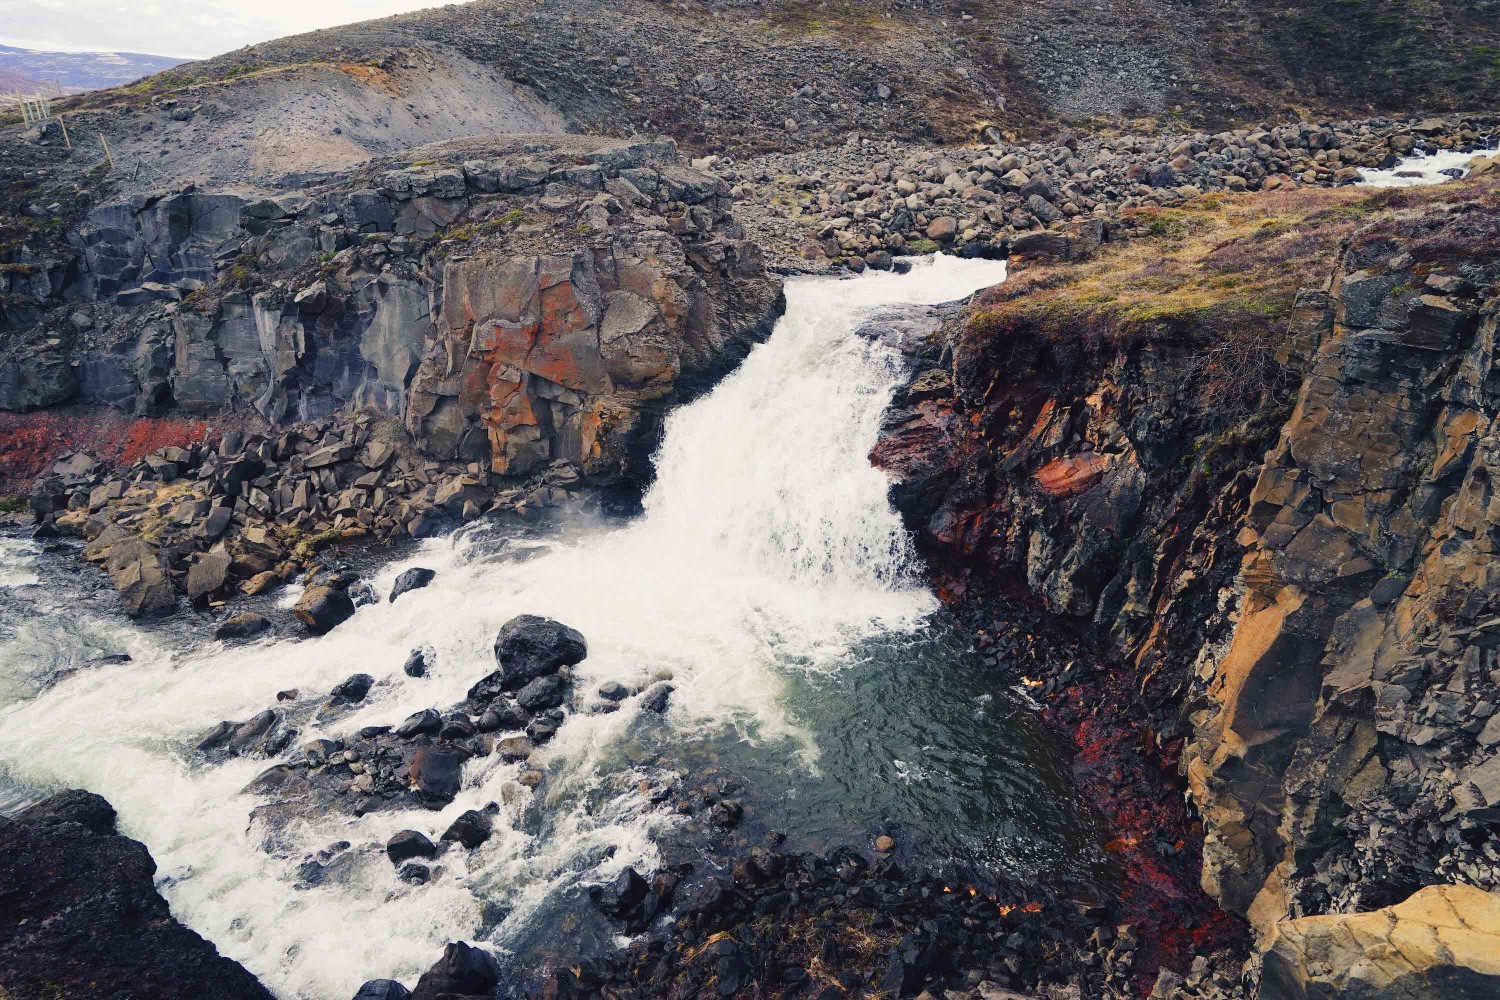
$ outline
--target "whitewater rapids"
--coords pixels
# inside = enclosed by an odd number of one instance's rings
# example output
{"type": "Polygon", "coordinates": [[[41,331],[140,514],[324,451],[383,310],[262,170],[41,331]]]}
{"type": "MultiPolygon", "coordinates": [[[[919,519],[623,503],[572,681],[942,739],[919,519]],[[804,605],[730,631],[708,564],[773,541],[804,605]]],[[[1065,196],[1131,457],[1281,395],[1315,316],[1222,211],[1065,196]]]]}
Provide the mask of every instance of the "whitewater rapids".
{"type": "MultiPolygon", "coordinates": [[[[23,632],[0,645],[0,753],[0,771],[11,784],[39,791],[78,786],[105,795],[120,813],[122,832],[146,842],[160,866],[161,887],[175,914],[282,996],[346,1000],[368,977],[415,978],[451,939],[473,940],[487,926],[487,903],[511,912],[484,940],[501,950],[526,928],[528,914],[571,886],[658,864],[656,835],[675,819],[650,805],[636,787],[636,697],[612,715],[572,715],[544,752],[546,822],[539,833],[521,821],[531,795],[513,784],[518,768],[492,758],[469,761],[459,797],[444,810],[325,816],[287,831],[293,847],[269,855],[248,815],[261,802],[239,791],[272,761],[237,760],[212,768],[194,760],[190,747],[220,719],[245,719],[274,704],[283,688],[320,695],[356,671],[378,680],[356,714],[302,732],[298,742],[400,720],[420,709],[454,703],[493,665],[492,642],[500,625],[520,612],[550,616],[581,630],[590,646],[575,683],[584,699],[603,681],[640,685],[669,672],[676,688],[669,717],[673,739],[686,741],[727,730],[754,744],[791,743],[801,767],[818,768],[819,747],[786,710],[787,678],[840,668],[853,645],[878,634],[912,632],[937,605],[915,574],[908,537],[887,499],[887,480],[867,459],[903,368],[892,348],[853,335],[860,320],[877,306],[953,301],[1005,278],[1004,262],[935,257],[916,262],[909,273],[789,280],[786,313],[771,337],[712,392],[670,415],[643,515],[624,525],[577,525],[546,541],[485,549],[466,536],[432,540],[373,579],[383,595],[401,570],[420,564],[438,571],[430,587],[366,607],[326,637],[228,648],[211,642],[177,653],[151,632],[115,623],[99,624],[135,662],[80,670],[37,694],[27,683],[38,635],[23,632]],[[492,839],[470,855],[451,851],[441,860],[448,872],[423,887],[401,883],[380,848],[394,831],[414,827],[435,839],[458,814],[492,801],[503,804],[492,839]],[[337,841],[350,841],[357,860],[337,885],[298,887],[296,869],[304,857],[337,841]],[[400,669],[408,651],[425,643],[437,651],[431,675],[408,679],[400,669]]],[[[34,604],[43,624],[77,616],[37,587],[24,544],[0,551],[0,584],[34,604]]]]}

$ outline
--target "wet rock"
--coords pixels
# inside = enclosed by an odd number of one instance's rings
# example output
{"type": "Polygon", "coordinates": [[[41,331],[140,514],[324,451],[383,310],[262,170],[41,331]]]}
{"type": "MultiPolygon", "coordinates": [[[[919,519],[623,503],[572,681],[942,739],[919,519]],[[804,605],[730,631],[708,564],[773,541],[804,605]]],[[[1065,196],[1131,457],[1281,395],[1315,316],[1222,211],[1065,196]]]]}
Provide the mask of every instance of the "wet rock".
{"type": "Polygon", "coordinates": [[[429,673],[436,656],[435,652],[430,646],[424,646],[412,650],[403,665],[403,672],[410,677],[422,677],[429,673]]]}
{"type": "Polygon", "coordinates": [[[415,885],[425,884],[431,879],[432,869],[427,865],[417,862],[408,862],[399,868],[398,877],[401,881],[415,885]]]}
{"type": "Polygon", "coordinates": [[[475,724],[468,718],[461,714],[445,720],[439,734],[440,739],[452,742],[460,742],[473,736],[477,731],[475,724]]]}
{"type": "Polygon", "coordinates": [[[98,795],[70,790],[0,820],[0,880],[5,900],[0,909],[0,979],[7,997],[93,997],[102,995],[99,983],[110,982],[109,996],[128,983],[130,995],[177,1000],[205,995],[236,1000],[271,1000],[271,994],[239,965],[219,955],[213,945],[175,920],[155,886],[156,865],[143,845],[115,833],[113,809],[98,795]]]}
{"type": "Polygon", "coordinates": [[[408,717],[401,725],[396,728],[395,733],[398,737],[410,738],[429,733],[437,733],[442,727],[442,717],[436,709],[424,709],[408,717]]]}
{"type": "Polygon", "coordinates": [[[351,676],[333,688],[330,694],[332,698],[355,704],[363,700],[374,683],[374,679],[372,675],[360,673],[351,676]]]}
{"type": "Polygon", "coordinates": [[[542,745],[551,739],[562,726],[562,719],[544,715],[531,720],[526,727],[526,734],[536,745],[542,745]]]}
{"type": "Polygon", "coordinates": [[[409,771],[419,799],[425,807],[432,809],[441,808],[455,797],[461,786],[461,760],[457,754],[452,752],[424,748],[418,750],[409,764],[409,771]]]}
{"type": "Polygon", "coordinates": [[[477,810],[468,810],[455,819],[443,834],[441,840],[454,841],[471,850],[478,847],[490,838],[492,831],[492,819],[488,814],[477,810]]]}
{"type": "Polygon", "coordinates": [[[500,981],[500,968],[495,958],[488,952],[461,942],[455,942],[446,946],[443,957],[421,977],[412,995],[413,1000],[434,1000],[445,995],[463,997],[490,996],[500,981]]]}
{"type": "Polygon", "coordinates": [[[516,704],[507,704],[498,708],[492,708],[485,713],[493,718],[497,730],[509,731],[523,729],[531,722],[531,714],[516,704]]]}
{"type": "Polygon", "coordinates": [[[583,636],[575,630],[552,620],[530,615],[521,615],[506,623],[496,637],[495,652],[505,690],[515,690],[542,676],[556,673],[561,667],[576,665],[587,656],[587,647],[583,636]]]}
{"type": "Polygon", "coordinates": [[[346,588],[326,584],[309,586],[293,607],[293,614],[315,635],[325,634],[354,614],[355,606],[346,588]]]}
{"type": "Polygon", "coordinates": [[[643,710],[660,714],[664,714],[669,706],[670,697],[674,690],[673,686],[668,683],[662,682],[654,685],[646,691],[641,700],[641,706],[643,710]]]}
{"type": "Polygon", "coordinates": [[[622,701],[629,696],[629,690],[621,683],[610,681],[600,686],[598,693],[602,698],[614,702],[622,701]]]}
{"type": "Polygon", "coordinates": [[[562,704],[566,696],[566,684],[556,674],[537,678],[528,683],[518,692],[516,700],[521,707],[534,712],[555,707],[562,704]]]}
{"type": "Polygon", "coordinates": [[[631,867],[625,867],[612,882],[606,885],[593,887],[590,892],[601,910],[608,914],[617,918],[625,918],[642,902],[650,890],[649,884],[631,867]]]}
{"type": "Polygon", "coordinates": [[[436,846],[424,835],[416,831],[407,830],[397,832],[388,840],[385,850],[393,865],[398,867],[405,862],[414,858],[433,858],[437,852],[436,846]]]}
{"type": "Polygon", "coordinates": [[[535,745],[529,738],[521,736],[503,738],[496,743],[496,752],[503,762],[513,763],[526,760],[535,749],[535,745]]]}
{"type": "Polygon", "coordinates": [[[726,799],[716,803],[710,808],[709,819],[713,825],[726,828],[737,826],[743,817],[743,808],[738,802],[726,799]]]}
{"type": "Polygon", "coordinates": [[[259,635],[271,628],[271,622],[260,614],[249,612],[232,616],[224,621],[215,629],[214,638],[220,640],[248,639],[259,635]]]}
{"type": "Polygon", "coordinates": [[[402,572],[395,580],[389,599],[392,603],[401,595],[413,590],[424,588],[436,577],[436,571],[429,569],[417,567],[402,572]]]}
{"type": "Polygon", "coordinates": [[[384,979],[367,981],[354,996],[352,1000],[407,1000],[411,994],[402,984],[394,980],[384,979]]]}

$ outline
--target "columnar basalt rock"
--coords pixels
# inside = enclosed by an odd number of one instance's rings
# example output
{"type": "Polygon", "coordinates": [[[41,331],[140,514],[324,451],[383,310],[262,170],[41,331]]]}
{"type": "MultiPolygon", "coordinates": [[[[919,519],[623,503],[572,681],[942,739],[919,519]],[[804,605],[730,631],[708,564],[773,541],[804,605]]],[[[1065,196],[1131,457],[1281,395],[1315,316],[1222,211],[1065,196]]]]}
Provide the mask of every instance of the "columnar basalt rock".
{"type": "Polygon", "coordinates": [[[689,255],[671,234],[650,231],[595,249],[531,257],[489,256],[450,261],[442,274],[443,300],[436,337],[414,379],[408,416],[408,429],[435,454],[487,460],[494,473],[522,476],[552,460],[565,460],[590,477],[619,475],[624,457],[637,457],[671,395],[700,384],[744,354],[764,329],[763,320],[734,315],[746,283],[759,268],[753,253],[723,245],[689,255]],[[718,273],[699,274],[705,264],[718,273]]]}
{"type": "MultiPolygon", "coordinates": [[[[1188,286],[1158,288],[1155,336],[1079,344],[1111,306],[1078,308],[1078,297],[1097,296],[1097,275],[1129,253],[1115,247],[1097,268],[1012,279],[1038,296],[1062,287],[1061,298],[1008,308],[1000,295],[981,296],[966,317],[914,351],[914,377],[892,411],[874,457],[896,476],[893,495],[940,566],[945,589],[1017,584],[1048,610],[1092,625],[1109,658],[1128,665],[1134,685],[1154,711],[1160,743],[1184,739],[1184,777],[1205,826],[1203,886],[1227,910],[1247,916],[1263,948],[1288,949],[1289,996],[1321,996],[1341,982],[1308,947],[1287,945],[1307,917],[1338,923],[1448,883],[1500,890],[1500,755],[1500,638],[1495,605],[1497,512],[1490,483],[1500,402],[1491,377],[1500,329],[1496,191],[1482,180],[1465,189],[1375,208],[1324,265],[1332,280],[1288,298],[1270,342],[1280,374],[1240,419],[1216,423],[1232,373],[1195,359],[1234,328],[1211,324],[1196,293],[1184,322],[1166,308],[1188,286]]],[[[1441,984],[1484,973],[1463,957],[1442,956],[1422,981],[1441,984]]],[[[1360,995],[1405,997],[1392,978],[1360,995]]]]}
{"type": "Polygon", "coordinates": [[[497,474],[521,477],[559,459],[604,482],[637,475],[662,411],[729,369],[768,331],[779,310],[778,287],[729,214],[729,189],[721,179],[681,164],[671,141],[619,142],[564,135],[449,143],[425,161],[413,153],[268,197],[183,189],[92,208],[71,234],[76,258],[36,299],[43,311],[0,360],[0,407],[26,409],[74,400],[144,414],[254,411],[272,426],[320,418],[351,405],[399,416],[433,457],[480,462],[497,474]]]}
{"type": "Polygon", "coordinates": [[[1332,288],[1333,312],[1293,413],[1255,486],[1244,531],[1246,592],[1236,632],[1212,679],[1188,776],[1211,827],[1204,882],[1227,904],[1267,924],[1281,915],[1347,912],[1397,901],[1428,883],[1455,879],[1500,888],[1500,859],[1488,831],[1500,790],[1487,776],[1495,768],[1493,740],[1485,737],[1500,687],[1489,624],[1499,569],[1491,541],[1497,523],[1488,471],[1497,445],[1491,429],[1500,405],[1490,378],[1500,314],[1484,276],[1494,274],[1493,248],[1464,247],[1462,269],[1432,258],[1432,247],[1445,237],[1469,238],[1455,222],[1456,232],[1418,235],[1410,247],[1380,228],[1350,248],[1332,288]]]}
{"type": "Polygon", "coordinates": [[[1318,1000],[1337,997],[1400,997],[1412,1000],[1451,1000],[1491,996],[1500,990],[1500,896],[1469,886],[1428,886],[1398,905],[1368,913],[1307,917],[1282,921],[1275,926],[1265,961],[1265,974],[1260,993],[1263,1000],[1318,1000]]]}

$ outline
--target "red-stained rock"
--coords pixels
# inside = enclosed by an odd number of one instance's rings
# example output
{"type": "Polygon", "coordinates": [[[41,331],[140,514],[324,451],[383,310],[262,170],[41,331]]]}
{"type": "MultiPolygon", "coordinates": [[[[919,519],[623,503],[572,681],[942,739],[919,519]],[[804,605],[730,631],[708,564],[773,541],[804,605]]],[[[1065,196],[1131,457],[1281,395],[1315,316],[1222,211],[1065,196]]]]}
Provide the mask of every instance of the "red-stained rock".
{"type": "Polygon", "coordinates": [[[1088,453],[1083,455],[1055,459],[1042,467],[1033,475],[1033,480],[1044,493],[1056,497],[1071,497],[1085,492],[1099,482],[1110,464],[1107,458],[1098,454],[1088,453]]]}
{"type": "Polygon", "coordinates": [[[413,382],[407,410],[408,427],[428,451],[441,456],[485,459],[496,474],[522,476],[558,458],[574,463],[586,476],[618,478],[659,424],[662,400],[694,390],[696,380],[727,368],[767,332],[778,308],[775,286],[753,253],[734,243],[688,257],[675,237],[653,232],[623,239],[607,247],[538,256],[468,258],[447,263],[443,274],[444,300],[436,321],[437,332],[413,382]]]}

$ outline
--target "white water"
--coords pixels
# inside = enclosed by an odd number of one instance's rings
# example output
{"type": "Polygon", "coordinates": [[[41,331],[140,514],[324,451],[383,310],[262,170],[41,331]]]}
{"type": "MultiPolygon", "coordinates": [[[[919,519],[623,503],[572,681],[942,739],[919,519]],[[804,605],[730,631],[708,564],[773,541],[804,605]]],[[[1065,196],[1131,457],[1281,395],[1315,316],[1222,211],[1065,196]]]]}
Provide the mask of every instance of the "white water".
{"type": "Polygon", "coordinates": [[[35,543],[28,540],[0,538],[0,589],[8,589],[26,586],[40,582],[33,569],[37,548],[35,543]]]}
{"type": "Polygon", "coordinates": [[[1395,188],[1427,186],[1445,183],[1455,179],[1442,171],[1457,169],[1467,172],[1468,165],[1476,156],[1493,155],[1494,150],[1469,153],[1444,150],[1428,155],[1419,155],[1403,159],[1392,168],[1385,170],[1365,170],[1361,172],[1360,186],[1383,188],[1395,188]]]}
{"type": "Polygon", "coordinates": [[[886,498],[887,481],[866,459],[900,373],[892,349],[851,335],[862,313],[881,304],[947,302],[1004,279],[1004,263],[933,257],[906,274],[795,280],[787,285],[788,311],[775,333],[711,394],[672,414],[643,516],[621,529],[583,526],[531,551],[482,556],[464,540],[432,540],[416,557],[386,568],[375,581],[381,593],[409,565],[436,568],[435,583],[395,603],[367,606],[325,638],[171,655],[138,633],[130,643],[135,663],[84,671],[0,715],[0,763],[12,777],[38,787],[82,786],[105,795],[119,810],[124,831],[146,842],[157,859],[174,913],[285,997],[347,999],[367,977],[413,978],[434,961],[444,943],[476,934],[485,898],[516,907],[492,943],[502,947],[530,910],[580,877],[607,879],[628,864],[644,870],[657,862],[652,834],[674,819],[648,807],[619,749],[639,722],[633,698],[617,714],[572,716],[544,753],[549,777],[540,792],[558,814],[545,836],[532,839],[517,821],[529,795],[513,782],[518,767],[488,759],[469,763],[460,797],[445,810],[327,817],[294,830],[294,849],[268,855],[246,817],[259,802],[238,792],[268,761],[234,761],[216,769],[190,763],[183,749],[219,719],[244,719],[268,706],[284,687],[318,695],[359,670],[379,679],[363,708],[322,732],[397,722],[411,712],[456,701],[493,665],[492,640],[501,623],[520,612],[552,616],[583,631],[591,648],[577,680],[584,695],[608,679],[636,685],[669,670],[676,688],[669,717],[679,739],[728,725],[750,740],[796,740],[810,768],[818,751],[783,710],[783,679],[789,671],[835,669],[852,643],[883,630],[913,630],[934,607],[934,598],[910,576],[907,539],[886,498]],[[424,887],[401,884],[379,848],[396,829],[415,828],[436,838],[458,813],[491,801],[505,803],[494,837],[465,862],[458,851],[443,856],[448,872],[424,887]],[[338,839],[363,852],[351,885],[294,889],[294,870],[305,855],[338,839]],[[408,650],[425,642],[438,651],[432,675],[411,680],[399,669],[408,650]]]}

